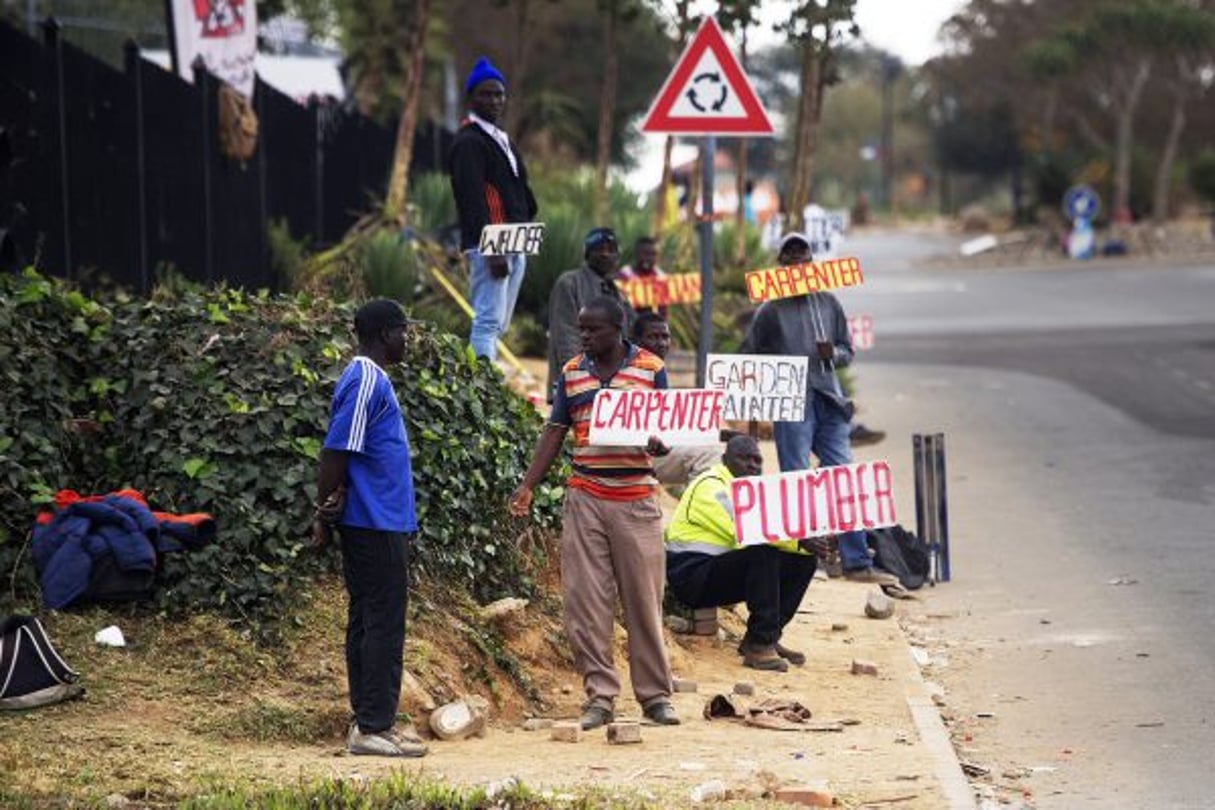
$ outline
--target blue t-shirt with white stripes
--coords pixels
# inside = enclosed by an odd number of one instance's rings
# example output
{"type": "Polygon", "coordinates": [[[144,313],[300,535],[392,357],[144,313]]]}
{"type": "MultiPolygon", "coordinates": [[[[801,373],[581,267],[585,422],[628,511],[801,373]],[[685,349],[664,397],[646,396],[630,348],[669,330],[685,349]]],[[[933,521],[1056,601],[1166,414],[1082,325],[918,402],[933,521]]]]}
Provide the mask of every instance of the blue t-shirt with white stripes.
{"type": "Polygon", "coordinates": [[[348,453],[346,506],[339,525],[384,531],[407,532],[417,531],[415,499],[409,444],[400,407],[386,372],[366,356],[357,356],[346,368],[338,382],[333,399],[329,429],[324,444],[324,448],[348,453]]]}

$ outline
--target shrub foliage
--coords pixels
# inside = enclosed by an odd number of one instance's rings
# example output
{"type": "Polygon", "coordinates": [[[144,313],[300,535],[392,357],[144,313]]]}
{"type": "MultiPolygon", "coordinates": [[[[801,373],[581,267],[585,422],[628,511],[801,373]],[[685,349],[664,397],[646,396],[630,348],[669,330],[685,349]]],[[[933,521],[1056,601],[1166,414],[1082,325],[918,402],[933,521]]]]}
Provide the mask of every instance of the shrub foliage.
{"type": "MultiPolygon", "coordinates": [[[[22,276],[0,276],[0,548],[0,610],[34,603],[37,586],[26,547],[35,509],[61,487],[96,494],[132,485],[164,512],[212,512],[220,526],[217,541],[202,550],[166,555],[156,607],[167,612],[218,610],[263,636],[285,614],[293,594],[324,565],[335,565],[336,552],[318,556],[305,551],[315,493],[315,469],[335,382],[352,353],[352,307],[304,297],[253,296],[235,290],[187,291],[167,300],[93,299],[29,272],[22,276]]],[[[505,512],[505,500],[523,472],[541,422],[526,401],[505,388],[496,369],[472,359],[459,339],[418,327],[411,330],[405,363],[391,370],[409,424],[421,527],[416,560],[421,575],[486,599],[531,592],[537,561],[518,549],[517,538],[527,527],[554,527],[561,490],[549,484],[537,490],[535,522],[516,522],[505,512]]]]}

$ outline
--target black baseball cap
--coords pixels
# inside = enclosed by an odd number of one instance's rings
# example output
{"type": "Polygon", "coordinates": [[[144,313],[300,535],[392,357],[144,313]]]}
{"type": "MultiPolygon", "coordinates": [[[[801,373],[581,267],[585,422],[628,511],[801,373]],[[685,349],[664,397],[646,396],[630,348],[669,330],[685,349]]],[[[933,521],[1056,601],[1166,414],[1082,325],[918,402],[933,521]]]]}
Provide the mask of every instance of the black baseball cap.
{"type": "Polygon", "coordinates": [[[613,229],[608,227],[596,227],[589,231],[584,239],[584,257],[589,255],[592,250],[603,244],[608,243],[617,244],[617,238],[613,229]]]}
{"type": "Polygon", "coordinates": [[[385,298],[379,298],[368,301],[355,312],[354,323],[356,332],[360,335],[373,335],[382,330],[421,322],[416,320],[408,318],[399,304],[395,301],[385,298]]]}

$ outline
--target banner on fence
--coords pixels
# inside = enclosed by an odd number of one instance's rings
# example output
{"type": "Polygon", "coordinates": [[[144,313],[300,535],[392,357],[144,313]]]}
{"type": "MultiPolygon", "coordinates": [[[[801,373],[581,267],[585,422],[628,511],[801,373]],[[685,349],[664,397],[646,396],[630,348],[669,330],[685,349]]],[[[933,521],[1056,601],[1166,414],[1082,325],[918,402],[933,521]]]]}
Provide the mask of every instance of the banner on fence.
{"type": "Polygon", "coordinates": [[[701,281],[699,273],[685,273],[659,277],[637,278],[626,281],[618,281],[617,285],[635,309],[652,309],[676,304],[695,303],[701,301],[701,281]]]}
{"type": "Polygon", "coordinates": [[[740,545],[752,545],[785,540],[828,535],[857,530],[881,528],[896,524],[892,474],[887,461],[878,461],[761,476],[735,478],[732,483],[732,497],[736,538],[740,545]]]}
{"type": "Polygon", "coordinates": [[[779,299],[863,284],[863,276],[859,260],[855,258],[841,258],[773,268],[748,272],[745,277],[747,292],[751,301],[756,302],[779,299]]]}
{"type": "Polygon", "coordinates": [[[724,354],[708,354],[706,363],[705,388],[724,391],[723,420],[753,420],[775,422],[803,421],[806,403],[808,360],[805,356],[724,354]]]}
{"type": "Polygon", "coordinates": [[[850,316],[847,319],[850,336],[854,350],[868,350],[873,348],[875,340],[872,316],[865,314],[850,316]]]}
{"type": "Polygon", "coordinates": [[[170,0],[172,20],[173,51],[177,73],[188,81],[193,81],[193,62],[201,56],[209,72],[235,88],[248,99],[252,97],[255,80],[254,64],[257,46],[257,24],[255,3],[251,0],[170,0]]]}
{"type": "Polygon", "coordinates": [[[545,233],[545,225],[541,223],[486,224],[481,233],[478,250],[483,256],[499,256],[511,254],[537,255],[540,251],[545,233]]]}
{"type": "Polygon", "coordinates": [[[719,443],[723,392],[703,389],[623,390],[607,388],[598,391],[593,402],[589,438],[591,445],[622,446],[644,446],[651,436],[655,436],[668,446],[709,445],[719,443]]]}

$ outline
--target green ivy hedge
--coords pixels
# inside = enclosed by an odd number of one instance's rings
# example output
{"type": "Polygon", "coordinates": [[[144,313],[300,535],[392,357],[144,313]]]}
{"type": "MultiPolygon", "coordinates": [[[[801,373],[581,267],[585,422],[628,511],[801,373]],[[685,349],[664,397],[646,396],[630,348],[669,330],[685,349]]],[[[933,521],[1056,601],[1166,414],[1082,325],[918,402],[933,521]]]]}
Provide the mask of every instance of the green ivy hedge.
{"type": "MultiPolygon", "coordinates": [[[[129,486],[141,490],[156,509],[173,512],[211,512],[220,526],[217,541],[198,551],[167,555],[156,607],[168,613],[214,609],[236,618],[261,636],[287,613],[293,594],[337,556],[305,552],[315,494],[316,459],[325,430],[334,383],[352,353],[351,307],[318,300],[254,295],[232,290],[186,291],[169,300],[93,299],[28,271],[24,276],[0,276],[0,572],[4,576],[0,610],[33,606],[38,596],[26,541],[37,507],[62,487],[95,494],[129,486]]],[[[461,340],[422,328],[411,330],[405,363],[391,370],[410,428],[421,527],[416,560],[422,577],[468,590],[481,599],[532,593],[538,543],[521,553],[516,541],[527,526],[554,527],[558,519],[561,488],[548,483],[537,492],[535,519],[525,524],[509,517],[504,505],[527,463],[541,422],[527,402],[504,387],[498,371],[471,358],[461,340]]]]}

